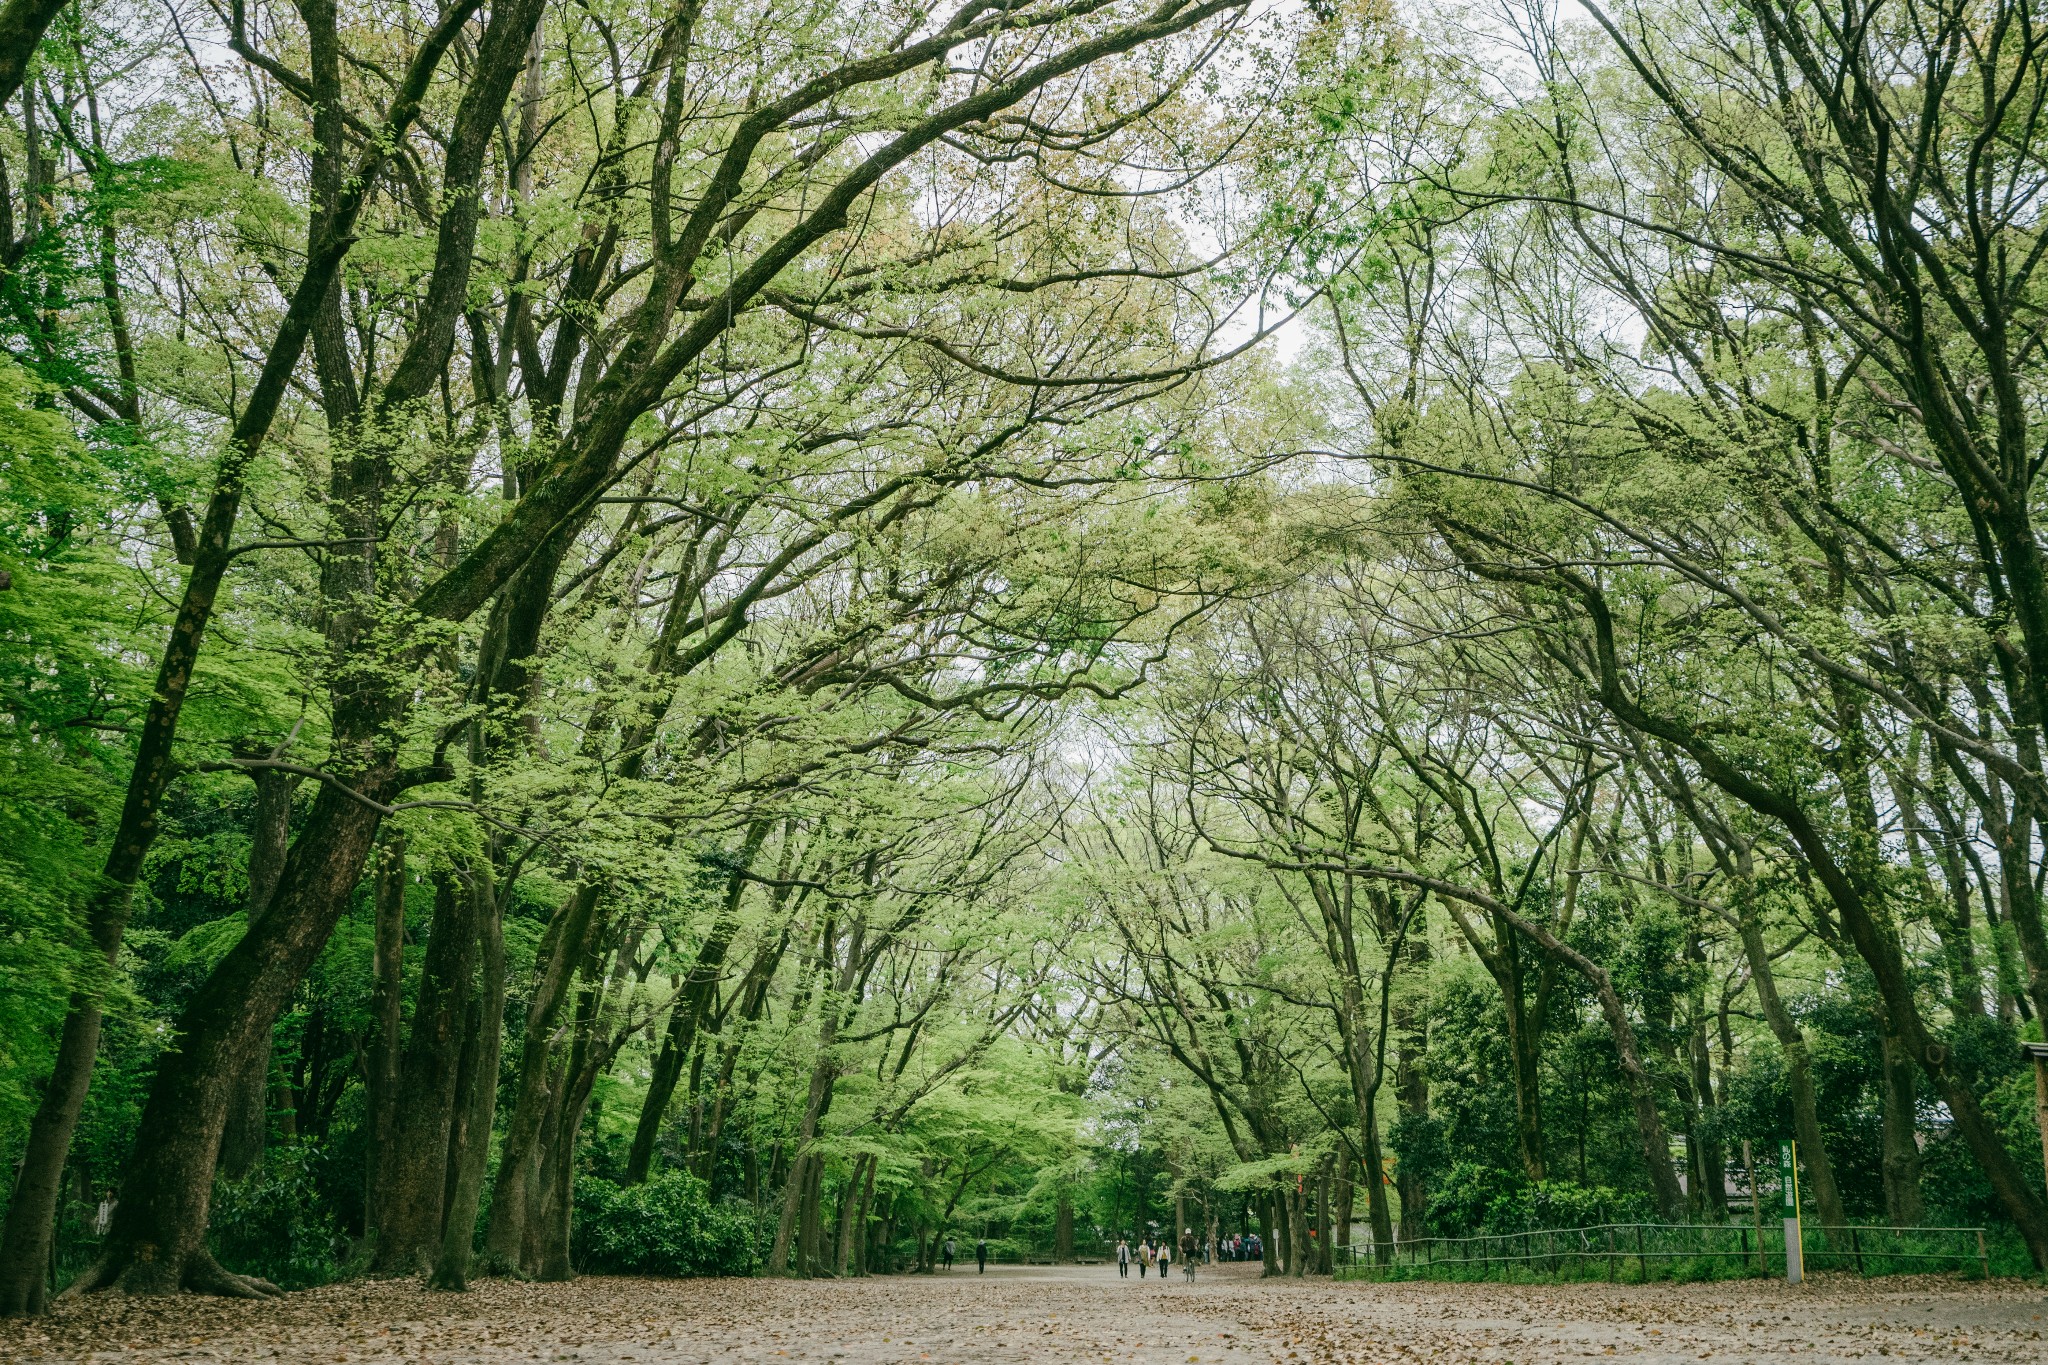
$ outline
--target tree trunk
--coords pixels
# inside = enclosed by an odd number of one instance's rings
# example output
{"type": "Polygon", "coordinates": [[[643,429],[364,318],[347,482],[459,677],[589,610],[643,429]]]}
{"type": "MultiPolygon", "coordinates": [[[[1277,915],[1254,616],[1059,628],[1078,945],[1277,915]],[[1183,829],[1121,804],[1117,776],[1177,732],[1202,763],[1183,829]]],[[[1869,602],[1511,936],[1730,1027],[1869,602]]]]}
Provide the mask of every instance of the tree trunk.
{"type": "Polygon", "coordinates": [[[856,1155],[854,1164],[841,1190],[832,1267],[834,1273],[842,1277],[856,1272],[855,1238],[858,1221],[864,1210],[863,1184],[871,1157],[867,1152],[856,1155]]]}
{"type": "Polygon", "coordinates": [[[668,1024],[651,1071],[624,1174],[624,1184],[631,1185],[645,1181],[650,1174],[660,1130],[691,1055],[696,1020],[686,987],[673,1004],[668,1024]]]}
{"type": "Polygon", "coordinates": [[[1696,1166],[1706,1213],[1714,1222],[1726,1222],[1728,1217],[1725,1151],[1720,1138],[1704,1004],[1697,999],[1690,1055],[1692,1082],[1699,1113],[1692,1146],[1697,1155],[1696,1166]]]}
{"type": "Polygon", "coordinates": [[[1262,1257],[1262,1278],[1276,1276],[1282,1273],[1279,1261],[1281,1237],[1284,1227],[1284,1209],[1278,1187],[1273,1187],[1256,1199],[1262,1257]]]}
{"type": "MultiPolygon", "coordinates": [[[[221,961],[183,1011],[177,1031],[178,1046],[161,1057],[126,1172],[112,1228],[98,1260],[72,1287],[79,1292],[111,1288],[155,1294],[185,1289],[250,1297],[269,1291],[261,1282],[221,1270],[204,1245],[212,1183],[233,1080],[241,1075],[325,942],[347,902],[376,832],[379,816],[357,799],[326,786],[316,801],[303,835],[294,843],[272,910],[221,961]]],[[[389,768],[355,787],[379,797],[389,789],[389,768]]]]}
{"type": "Polygon", "coordinates": [[[381,1221],[373,1266],[383,1272],[410,1273],[428,1268],[441,1245],[458,1079],[477,954],[479,901],[451,870],[436,875],[436,906],[401,1074],[398,1123],[393,1148],[386,1155],[389,1200],[381,1221]]]}
{"type": "Polygon", "coordinates": [[[651,1075],[627,1161],[624,1183],[634,1185],[647,1179],[659,1132],[686,1064],[692,1058],[696,1033],[715,1000],[727,953],[740,925],[737,912],[747,884],[744,873],[765,840],[771,822],[761,819],[750,824],[738,865],[730,877],[723,905],[690,970],[674,1004],[667,1029],[651,1075]]]}
{"type": "Polygon", "coordinates": [[[800,1217],[798,1244],[798,1273],[806,1276],[816,1274],[825,1268],[822,1250],[822,1195],[824,1164],[822,1153],[812,1159],[800,1217]]]}
{"type": "Polygon", "coordinates": [[[1911,1227],[1922,1223],[1924,1210],[1920,1184],[1922,1162],[1917,1140],[1918,1069],[1896,1031],[1880,1018],[1882,1034],[1883,1120],[1882,1170],[1887,1216],[1894,1226],[1911,1227]]]}
{"type": "Polygon", "coordinates": [[[1825,1226],[1844,1226],[1847,1218],[1820,1127],[1809,1053],[1804,1035],[1776,989],[1774,967],[1746,894],[1737,900],[1738,929],[1762,1012],[1783,1053],[1793,1111],[1794,1132],[1806,1164],[1806,1184],[1812,1189],[1825,1226]]]}
{"type": "Polygon", "coordinates": [[[811,1155],[808,1151],[800,1151],[793,1163],[783,1189],[782,1208],[767,1264],[770,1273],[785,1274],[792,1269],[791,1259],[805,1192],[807,1188],[811,1155]]]}
{"type": "Polygon", "coordinates": [[[597,1068],[581,1068],[587,1079],[579,1079],[574,1069],[564,1078],[569,1091],[542,1166],[542,1192],[530,1274],[540,1281],[565,1281],[575,1276],[570,1254],[577,1147],[597,1068]]]}
{"type": "Polygon", "coordinates": [[[868,1275],[870,1266],[869,1243],[873,1205],[873,1187],[878,1160],[870,1154],[866,1162],[854,1228],[854,1245],[850,1273],[863,1276],[868,1275]]]}
{"type": "Polygon", "coordinates": [[[1331,1159],[1327,1157],[1316,1172],[1314,1194],[1314,1273],[1325,1275],[1332,1273],[1333,1207],[1330,1170],[1331,1159]]]}
{"type": "Polygon", "coordinates": [[[552,918],[539,953],[537,982],[528,1009],[512,1115],[503,1140],[485,1243],[486,1269],[492,1273],[509,1273],[524,1264],[527,1228],[538,1172],[539,1140],[551,1107],[551,1034],[573,980],[575,967],[586,956],[600,891],[595,884],[583,884],[571,896],[552,918]]]}
{"type": "MultiPolygon", "coordinates": [[[[1383,1150],[1376,1122],[1369,1122],[1364,1134],[1366,1169],[1360,1174],[1366,1185],[1368,1209],[1374,1241],[1375,1261],[1385,1265],[1391,1258],[1394,1245],[1394,1229],[1386,1190],[1383,1150]]],[[[1404,1207],[1403,1224],[1404,1233],[1408,1232],[1407,1215],[1404,1207]]],[[[1420,1216],[1418,1212],[1416,1226],[1420,1227],[1420,1216]]]]}
{"type": "MultiPolygon", "coordinates": [[[[1428,1079],[1421,1066],[1427,1049],[1426,1021],[1412,1003],[1400,1000],[1393,1011],[1398,1049],[1395,1074],[1396,1103],[1402,1117],[1426,1118],[1429,1105],[1428,1079]]],[[[1428,1196],[1425,1181],[1419,1172],[1398,1166],[1395,1174],[1401,1206],[1401,1237],[1406,1240],[1420,1235],[1428,1196]]],[[[1412,969],[1418,972],[1427,965],[1428,945],[1423,936],[1411,934],[1404,946],[1412,969]]],[[[1366,1172],[1367,1181],[1382,1185],[1383,1168],[1366,1172]]]]}
{"type": "Polygon", "coordinates": [[[1290,1277],[1301,1278],[1309,1272],[1309,1211],[1302,1177],[1297,1175],[1285,1188],[1284,1197],[1288,1225],[1286,1239],[1287,1253],[1285,1271],[1290,1277]]]}
{"type": "MultiPolygon", "coordinates": [[[[54,1063],[31,1126],[9,1201],[4,1231],[0,1236],[0,1316],[35,1314],[46,1309],[49,1290],[48,1277],[54,1254],[53,1232],[66,1157],[93,1070],[102,1021],[98,994],[79,991],[72,994],[54,1063]]],[[[96,923],[108,918],[100,902],[117,894],[124,904],[118,919],[125,924],[125,904],[132,886],[104,887],[95,897],[88,921],[96,923]]]]}
{"type": "Polygon", "coordinates": [[[1333,1220],[1335,1225],[1334,1246],[1350,1248],[1353,1244],[1352,1230],[1355,1220],[1355,1206],[1357,1182],[1352,1173],[1351,1163],[1347,1160],[1343,1164],[1336,1181],[1335,1194],[1335,1206],[1333,1220]]]}
{"type": "Polygon", "coordinates": [[[501,1055],[506,984],[502,916],[492,879],[492,863],[473,872],[471,894],[479,899],[478,914],[482,966],[480,992],[472,1004],[464,1062],[464,1083],[458,1094],[458,1126],[451,1144],[452,1173],[441,1245],[430,1280],[433,1288],[459,1291],[467,1288],[484,1177],[495,1115],[501,1055]]]}
{"type": "Polygon", "coordinates": [[[1542,926],[1498,905],[1493,910],[1566,966],[1577,972],[1593,990],[1615,1046],[1634,1112],[1651,1190],[1662,1218],[1676,1222],[1683,1213],[1684,1196],[1671,1165],[1668,1138],[1658,1106],[1654,1083],[1641,1059],[1632,1024],[1607,972],[1542,926]]]}
{"type": "MultiPolygon", "coordinates": [[[[252,771],[256,794],[248,870],[248,889],[245,912],[250,925],[259,922],[271,903],[289,846],[291,806],[297,778],[273,768],[252,771]]],[[[230,1179],[242,1179],[261,1162],[267,1132],[272,1046],[266,1041],[239,1082],[231,1101],[220,1161],[221,1173],[230,1179]]]]}
{"type": "Polygon", "coordinates": [[[1071,1199],[1063,1189],[1056,1200],[1054,1231],[1054,1261],[1063,1265],[1073,1263],[1075,1258],[1074,1235],[1074,1211],[1071,1199]]]}
{"type": "Polygon", "coordinates": [[[579,996],[572,1044],[550,1089],[561,1098],[552,1105],[539,1167],[538,1197],[524,1244],[526,1272],[542,1281],[566,1281],[574,1276],[571,1252],[574,1181],[580,1131],[596,1079],[607,1058],[598,1035],[608,980],[601,965],[606,954],[593,946],[585,955],[582,971],[586,982],[579,996]]]}
{"type": "Polygon", "coordinates": [[[1543,1146],[1544,1137],[1540,1081],[1541,1036],[1525,999],[1524,974],[1514,936],[1503,926],[1499,934],[1506,962],[1505,971],[1496,974],[1506,1017],[1515,1098],[1517,1148],[1525,1174],[1532,1182],[1541,1182],[1548,1176],[1543,1146]]]}
{"type": "MultiPolygon", "coordinates": [[[[713,1200],[719,1196],[717,1155],[727,1114],[740,1051],[737,1040],[720,1043],[718,1075],[713,1088],[711,1110],[691,1159],[713,1200]]],[[[770,984],[789,943],[790,926],[786,920],[775,941],[759,949],[738,992],[740,1000],[736,1019],[742,1026],[757,1022],[766,1004],[770,984]]],[[[717,1019],[713,1020],[714,1028],[723,1028],[717,1019]]]]}
{"type": "Polygon", "coordinates": [[[406,840],[401,833],[385,838],[378,859],[375,884],[370,1039],[365,1051],[365,1085],[369,1127],[365,1176],[365,1237],[373,1240],[383,1218],[389,1192],[384,1170],[385,1154],[396,1144],[397,1101],[402,1039],[402,967],[406,884],[406,840]]]}

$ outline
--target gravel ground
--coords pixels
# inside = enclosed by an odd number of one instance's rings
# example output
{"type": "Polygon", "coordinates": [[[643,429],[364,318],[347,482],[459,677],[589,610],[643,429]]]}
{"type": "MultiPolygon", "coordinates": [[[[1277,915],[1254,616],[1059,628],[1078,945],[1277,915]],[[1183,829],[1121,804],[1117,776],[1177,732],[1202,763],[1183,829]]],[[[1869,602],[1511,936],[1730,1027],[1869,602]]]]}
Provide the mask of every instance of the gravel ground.
{"type": "Polygon", "coordinates": [[[1196,1285],[1118,1279],[1111,1268],[1017,1270],[844,1281],[662,1281],[590,1277],[564,1286],[487,1282],[468,1295],[433,1294],[403,1281],[355,1282],[265,1303],[96,1297],[30,1323],[0,1323],[0,1362],[433,1362],[443,1365],[653,1365],[809,1361],[872,1365],[920,1362],[1184,1365],[1432,1365],[1532,1365],[1626,1356],[1637,1365],[1872,1362],[2048,1362],[2048,1294],[2034,1284],[1971,1285],[1942,1279],[1820,1277],[1796,1290],[1776,1281],[1664,1286],[1520,1286],[1259,1282],[1243,1266],[1205,1269],[1196,1285]]]}

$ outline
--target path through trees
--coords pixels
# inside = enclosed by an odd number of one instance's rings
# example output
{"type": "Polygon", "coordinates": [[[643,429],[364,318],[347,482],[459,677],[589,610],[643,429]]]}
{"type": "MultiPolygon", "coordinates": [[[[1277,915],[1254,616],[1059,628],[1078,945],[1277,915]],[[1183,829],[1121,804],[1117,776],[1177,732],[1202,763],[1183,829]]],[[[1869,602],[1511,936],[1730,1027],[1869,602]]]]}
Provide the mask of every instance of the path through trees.
{"type": "Polygon", "coordinates": [[[1255,1365],[1292,1360],[1310,1365],[1504,1359],[1539,1365],[1613,1356],[1649,1365],[1789,1359],[1832,1365],[1864,1360],[2024,1362],[2045,1358],[2038,1294],[1931,1280],[1880,1288],[1832,1277],[1796,1293],[1774,1284],[1659,1286],[1650,1288],[1404,1285],[1264,1286],[1241,1271],[1206,1273],[1194,1286],[1118,1280],[1109,1268],[999,1269],[979,1278],[970,1266],[949,1276],[796,1286],[783,1282],[586,1280],[567,1286],[498,1284],[458,1299],[391,1282],[346,1286],[263,1305],[102,1301],[65,1307],[44,1323],[0,1326],[0,1350],[28,1365],[62,1361],[138,1362],[193,1357],[225,1362],[327,1362],[344,1355],[353,1365],[428,1359],[474,1365],[536,1359],[603,1365],[763,1365],[802,1360],[867,1365],[1052,1365],[1108,1360],[1113,1365],[1255,1365]]]}

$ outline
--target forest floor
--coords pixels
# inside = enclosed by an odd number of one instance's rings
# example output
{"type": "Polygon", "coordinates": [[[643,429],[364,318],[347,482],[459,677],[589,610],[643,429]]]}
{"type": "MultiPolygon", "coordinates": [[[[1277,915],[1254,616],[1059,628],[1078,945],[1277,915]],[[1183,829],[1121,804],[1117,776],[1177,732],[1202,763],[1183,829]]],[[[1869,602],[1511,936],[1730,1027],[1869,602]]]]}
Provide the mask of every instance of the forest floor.
{"type": "Polygon", "coordinates": [[[555,1286],[486,1281],[468,1295],[433,1294],[405,1281],[351,1282],[264,1303],[95,1297],[29,1323],[0,1323],[0,1362],[266,1361],[352,1365],[400,1361],[460,1365],[711,1365],[841,1361],[846,1365],[1188,1365],[1534,1365],[1622,1356],[1639,1365],[1941,1361],[2048,1365],[2048,1293],[2032,1283],[1966,1284],[1942,1278],[1819,1277],[1798,1289],[1773,1281],[1637,1286],[1522,1286],[1258,1281],[1251,1267],[1204,1268],[1195,1284],[1117,1278],[1112,1267],[974,1270],[971,1264],[948,1275],[831,1281],[737,1280],[666,1281],[591,1277],[555,1286]]]}

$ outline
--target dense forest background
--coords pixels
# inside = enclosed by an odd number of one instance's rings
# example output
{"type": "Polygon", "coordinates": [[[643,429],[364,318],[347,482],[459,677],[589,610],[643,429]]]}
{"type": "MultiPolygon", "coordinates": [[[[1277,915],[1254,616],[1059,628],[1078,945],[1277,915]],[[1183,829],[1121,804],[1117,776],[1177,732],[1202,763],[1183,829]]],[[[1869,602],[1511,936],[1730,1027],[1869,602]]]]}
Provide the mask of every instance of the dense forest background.
{"type": "Polygon", "coordinates": [[[0,1158],[8,1175],[0,1312],[37,1312],[61,1286],[260,1295],[352,1274],[798,1273],[928,1270],[944,1237],[990,1238],[999,1255],[1069,1258],[1149,1230],[1261,1231],[1268,1272],[1305,1274],[1430,1233],[1745,1217],[1749,1168],[1795,1137],[1816,1222],[1991,1225],[2048,1267],[2048,1206],[2023,1039],[2043,1036],[2048,557],[2031,525],[2045,451],[2048,31],[2024,0],[1624,0],[1612,6],[1052,0],[954,4],[8,0],[0,31],[0,1158]]]}

